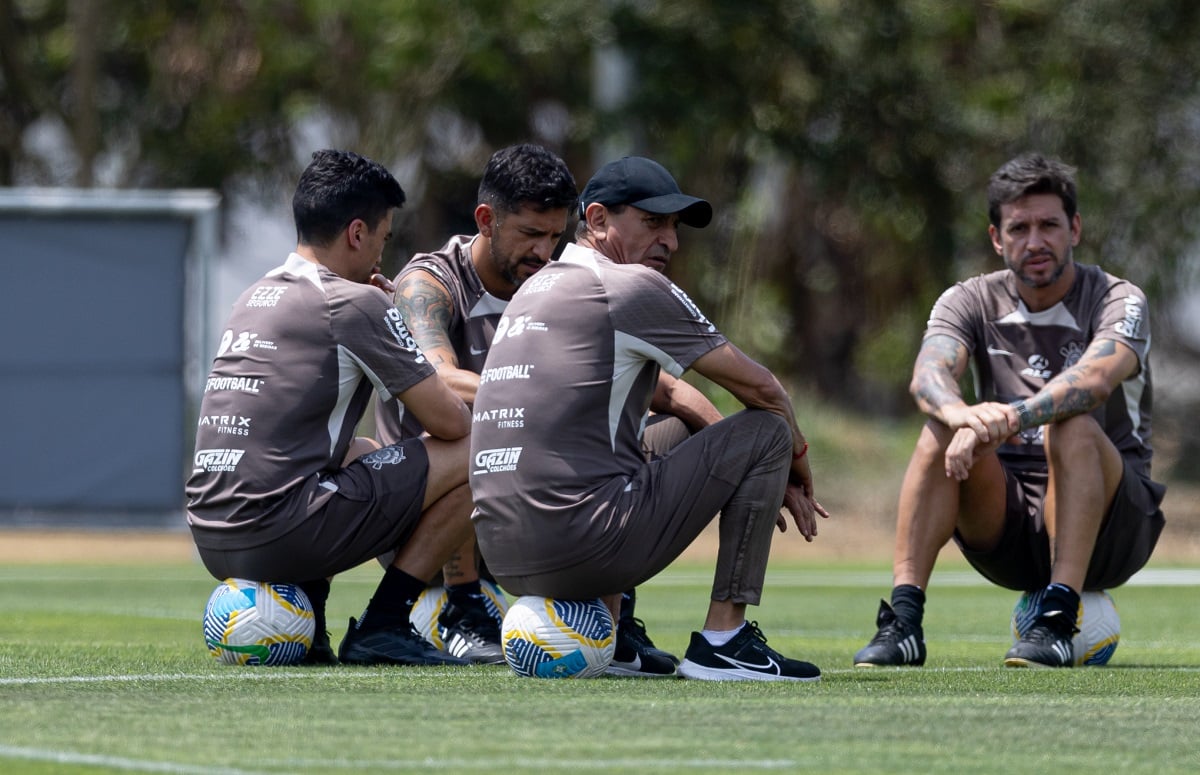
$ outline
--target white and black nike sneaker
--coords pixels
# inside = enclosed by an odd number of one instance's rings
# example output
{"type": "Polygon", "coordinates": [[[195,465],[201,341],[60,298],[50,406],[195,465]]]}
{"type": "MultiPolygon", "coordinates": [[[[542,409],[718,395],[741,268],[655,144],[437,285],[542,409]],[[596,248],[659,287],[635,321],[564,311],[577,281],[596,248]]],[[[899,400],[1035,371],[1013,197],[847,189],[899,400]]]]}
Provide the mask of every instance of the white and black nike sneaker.
{"type": "Polygon", "coordinates": [[[767,641],[756,622],[747,622],[729,642],[719,647],[713,647],[701,633],[693,632],[689,646],[678,669],[679,673],[686,678],[702,680],[819,681],[821,674],[816,665],[785,657],[767,646],[767,641]]]}
{"type": "Polygon", "coordinates": [[[921,627],[912,625],[897,617],[891,606],[885,601],[881,600],[876,620],[877,632],[868,645],[858,651],[853,658],[855,667],[900,666],[906,665],[919,666],[923,665],[926,659],[926,648],[921,627]]]}

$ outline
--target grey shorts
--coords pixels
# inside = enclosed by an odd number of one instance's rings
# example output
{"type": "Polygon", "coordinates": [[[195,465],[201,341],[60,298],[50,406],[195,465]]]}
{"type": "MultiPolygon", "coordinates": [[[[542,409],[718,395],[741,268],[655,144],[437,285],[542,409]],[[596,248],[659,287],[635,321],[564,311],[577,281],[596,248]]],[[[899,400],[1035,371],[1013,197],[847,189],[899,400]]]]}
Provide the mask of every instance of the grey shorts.
{"type": "Polygon", "coordinates": [[[278,539],[245,549],[199,548],[200,557],[211,574],[218,579],[233,577],[255,580],[294,583],[333,576],[401,546],[410,536],[421,517],[428,472],[428,457],[422,440],[410,439],[365,455],[334,474],[321,476],[304,512],[295,515],[296,526],[278,539]]]}
{"type": "MultiPolygon", "coordinates": [[[[956,532],[955,539],[968,562],[981,574],[997,585],[1019,591],[1032,591],[1050,584],[1051,564],[1051,546],[1044,519],[1044,504],[1048,477],[1045,471],[1018,471],[1006,466],[1007,502],[1004,532],[997,546],[987,552],[974,551],[964,545],[956,532]]],[[[1164,525],[1164,515],[1159,507],[1167,488],[1138,473],[1127,460],[1122,479],[1100,530],[1083,586],[1088,590],[1112,589],[1124,583],[1148,562],[1164,525]]]]}
{"type": "MultiPolygon", "coordinates": [[[[593,502],[604,504],[602,512],[563,515],[563,521],[576,520],[591,525],[604,524],[603,542],[587,560],[563,569],[528,575],[495,574],[500,585],[515,595],[530,594],[570,599],[594,598],[625,591],[653,577],[678,557],[719,513],[720,546],[712,593],[713,599],[752,604],[759,603],[773,533],[791,463],[791,434],[785,420],[762,410],[746,410],[702,430],[675,446],[669,453],[646,464],[631,477],[614,478],[593,502]]],[[[580,535],[564,532],[563,540],[569,542],[580,535]]]]}

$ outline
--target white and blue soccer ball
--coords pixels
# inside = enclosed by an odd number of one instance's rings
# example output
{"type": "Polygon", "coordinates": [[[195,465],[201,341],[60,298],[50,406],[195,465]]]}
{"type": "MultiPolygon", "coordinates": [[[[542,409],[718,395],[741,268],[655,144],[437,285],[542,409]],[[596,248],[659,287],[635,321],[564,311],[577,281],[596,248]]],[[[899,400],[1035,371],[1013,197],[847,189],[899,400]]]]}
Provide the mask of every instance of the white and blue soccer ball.
{"type": "Polygon", "coordinates": [[[589,678],[603,674],[612,661],[615,645],[615,626],[610,612],[601,600],[560,600],[536,596],[521,596],[512,603],[503,619],[501,637],[506,662],[516,674],[526,677],[551,678],[589,678]]]}
{"type": "MultiPolygon", "coordinates": [[[[1080,596],[1081,604],[1076,626],[1079,631],[1073,638],[1074,665],[1079,666],[1097,666],[1107,664],[1118,646],[1120,635],[1120,619],[1112,596],[1106,591],[1085,591],[1080,596]]],[[[1022,593],[1014,608],[1010,624],[1014,644],[1032,624],[1037,617],[1044,590],[1022,593]]]]}
{"type": "Polygon", "coordinates": [[[221,663],[239,665],[293,665],[303,660],[311,646],[315,631],[313,606],[301,588],[293,584],[271,583],[229,578],[216,587],[207,602],[203,622],[205,642],[211,654],[221,663]]]}
{"type": "MultiPolygon", "coordinates": [[[[410,621],[422,636],[439,649],[444,649],[444,641],[438,623],[438,618],[448,599],[448,594],[445,586],[429,586],[419,595],[410,612],[410,621]]],[[[502,590],[492,581],[480,578],[480,584],[485,600],[485,608],[500,626],[509,607],[508,602],[502,590]]]]}

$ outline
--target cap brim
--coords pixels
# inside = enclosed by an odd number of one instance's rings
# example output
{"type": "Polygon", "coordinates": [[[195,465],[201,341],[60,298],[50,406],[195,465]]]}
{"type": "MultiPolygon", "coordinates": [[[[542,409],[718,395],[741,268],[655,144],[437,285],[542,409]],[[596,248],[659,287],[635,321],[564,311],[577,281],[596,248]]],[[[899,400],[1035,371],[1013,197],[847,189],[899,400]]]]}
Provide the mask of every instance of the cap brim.
{"type": "Polygon", "coordinates": [[[683,194],[668,194],[629,203],[635,207],[656,214],[665,214],[678,213],[680,217],[680,222],[695,228],[705,228],[712,220],[712,206],[705,200],[683,194]]]}

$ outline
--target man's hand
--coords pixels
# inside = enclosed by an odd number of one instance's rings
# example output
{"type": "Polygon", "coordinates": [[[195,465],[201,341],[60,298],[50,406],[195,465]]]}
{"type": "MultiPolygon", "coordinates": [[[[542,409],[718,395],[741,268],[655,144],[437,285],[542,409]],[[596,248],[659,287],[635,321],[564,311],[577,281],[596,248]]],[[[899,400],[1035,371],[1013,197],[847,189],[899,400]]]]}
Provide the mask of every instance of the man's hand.
{"type": "Polygon", "coordinates": [[[968,428],[975,433],[981,443],[1001,443],[1019,430],[1019,418],[1015,409],[1010,404],[995,402],[985,402],[971,406],[965,404],[943,407],[942,414],[944,423],[953,430],[968,428]]]}
{"type": "Polygon", "coordinates": [[[369,284],[378,288],[388,295],[389,299],[394,297],[395,290],[395,286],[390,279],[380,273],[377,272],[372,274],[369,280],[369,284]]]}
{"type": "MultiPolygon", "coordinates": [[[[825,508],[812,496],[811,489],[807,489],[802,485],[789,482],[785,490],[783,506],[792,516],[793,521],[805,540],[811,542],[818,533],[816,516],[828,519],[829,515],[825,508]]],[[[787,531],[787,521],[781,511],[777,518],[777,526],[782,533],[787,531]]]]}

